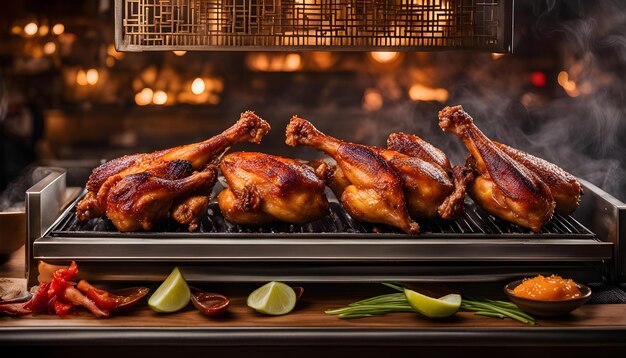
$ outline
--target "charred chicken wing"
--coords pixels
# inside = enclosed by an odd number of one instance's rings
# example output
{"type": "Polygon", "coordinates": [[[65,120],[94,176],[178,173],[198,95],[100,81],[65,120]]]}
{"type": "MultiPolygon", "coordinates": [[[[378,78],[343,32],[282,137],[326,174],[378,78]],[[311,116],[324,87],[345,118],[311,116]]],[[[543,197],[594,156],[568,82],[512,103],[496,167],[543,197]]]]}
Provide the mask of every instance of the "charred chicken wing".
{"type": "Polygon", "coordinates": [[[345,142],[326,135],[317,130],[311,123],[294,115],[287,127],[286,134],[286,143],[291,146],[302,145],[309,146],[324,152],[334,159],[351,184],[347,186],[341,195],[341,202],[348,213],[358,220],[376,223],[383,223],[397,227],[410,234],[419,233],[419,225],[410,218],[407,207],[401,179],[395,170],[374,150],[362,145],[345,142]]]}
{"type": "Polygon", "coordinates": [[[259,143],[261,139],[270,129],[269,123],[249,111],[241,114],[240,119],[231,127],[222,133],[203,142],[178,147],[151,153],[130,155],[112,160],[94,169],[87,183],[88,194],[77,204],[77,217],[82,222],[87,222],[90,218],[108,216],[120,231],[149,230],[155,222],[167,217],[173,212],[173,218],[183,224],[189,225],[190,230],[196,230],[198,221],[206,211],[201,210],[206,199],[189,201],[191,197],[209,195],[216,178],[216,167],[210,164],[214,160],[232,145],[241,142],[259,143]]]}
{"type": "Polygon", "coordinates": [[[218,195],[218,203],[224,216],[228,221],[239,224],[262,224],[275,221],[281,221],[297,224],[301,224],[319,219],[327,214],[329,206],[327,199],[324,193],[325,185],[308,166],[292,159],[260,153],[246,152],[237,152],[226,155],[221,161],[220,168],[229,186],[218,195]]]}
{"type": "Polygon", "coordinates": [[[473,119],[459,106],[445,108],[439,112],[439,125],[445,131],[450,132],[460,138],[464,143],[471,155],[468,160],[468,164],[477,173],[476,178],[469,184],[469,192],[473,199],[488,212],[503,219],[538,232],[553,215],[555,204],[553,196],[548,186],[532,171],[515,160],[490,140],[474,125],[473,119]]]}

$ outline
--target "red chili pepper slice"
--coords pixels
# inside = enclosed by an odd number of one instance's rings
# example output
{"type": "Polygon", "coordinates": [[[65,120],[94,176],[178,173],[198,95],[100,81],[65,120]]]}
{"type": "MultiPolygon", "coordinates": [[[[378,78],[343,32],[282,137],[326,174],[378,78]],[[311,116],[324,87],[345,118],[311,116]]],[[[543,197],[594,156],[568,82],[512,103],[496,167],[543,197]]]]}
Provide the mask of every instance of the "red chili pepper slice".
{"type": "Polygon", "coordinates": [[[84,280],[81,280],[76,287],[81,291],[87,295],[87,297],[94,301],[98,307],[104,310],[112,311],[130,307],[135,304],[148,293],[149,289],[145,287],[136,287],[120,290],[119,293],[124,293],[119,295],[108,291],[96,288],[84,280]]]}
{"type": "Polygon", "coordinates": [[[74,306],[70,303],[64,302],[59,296],[55,296],[52,300],[51,304],[56,314],[62,317],[65,317],[70,311],[74,306]]]}
{"type": "Polygon", "coordinates": [[[37,291],[29,301],[24,304],[24,308],[28,310],[32,313],[41,313],[47,311],[49,307],[50,297],[49,299],[48,293],[51,283],[47,282],[45,283],[40,283],[37,291]]]}
{"type": "Polygon", "coordinates": [[[58,269],[60,270],[55,271],[53,281],[52,279],[51,285],[48,291],[48,295],[51,299],[54,296],[58,295],[68,286],[72,284],[67,281],[72,279],[78,273],[78,268],[74,260],[68,268],[58,269]]]}

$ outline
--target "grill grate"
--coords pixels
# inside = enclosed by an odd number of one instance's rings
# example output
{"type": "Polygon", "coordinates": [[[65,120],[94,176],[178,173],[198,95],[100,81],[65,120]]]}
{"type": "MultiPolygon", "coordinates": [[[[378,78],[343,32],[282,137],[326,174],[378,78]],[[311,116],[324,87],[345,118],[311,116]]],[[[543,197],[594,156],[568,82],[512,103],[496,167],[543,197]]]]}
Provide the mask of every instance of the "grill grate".
{"type": "Polygon", "coordinates": [[[169,50],[235,50],[242,49],[265,50],[370,50],[387,50],[394,49],[412,51],[446,49],[468,49],[495,52],[511,52],[512,26],[512,0],[398,0],[393,1],[363,0],[116,0],[116,47],[120,51],[169,50]]]}
{"type": "Polygon", "coordinates": [[[266,237],[277,238],[277,235],[285,234],[290,237],[315,235],[316,238],[347,236],[345,237],[374,238],[392,237],[441,238],[456,236],[488,239],[505,237],[516,238],[596,238],[593,233],[572,217],[556,214],[551,221],[547,223],[538,235],[529,230],[499,219],[481,210],[472,202],[467,200],[465,214],[455,221],[446,221],[441,219],[419,220],[421,232],[418,236],[409,236],[391,226],[360,222],[351,218],[337,202],[331,202],[330,213],[322,219],[303,225],[295,225],[284,223],[260,226],[233,225],[224,219],[216,202],[210,204],[207,217],[203,220],[197,232],[189,233],[186,228],[171,221],[166,222],[149,232],[120,233],[108,219],[93,219],[84,225],[78,222],[73,208],[66,213],[51,230],[50,235],[58,237],[101,237],[105,238],[132,237],[157,238],[161,236],[202,237],[266,237]]]}

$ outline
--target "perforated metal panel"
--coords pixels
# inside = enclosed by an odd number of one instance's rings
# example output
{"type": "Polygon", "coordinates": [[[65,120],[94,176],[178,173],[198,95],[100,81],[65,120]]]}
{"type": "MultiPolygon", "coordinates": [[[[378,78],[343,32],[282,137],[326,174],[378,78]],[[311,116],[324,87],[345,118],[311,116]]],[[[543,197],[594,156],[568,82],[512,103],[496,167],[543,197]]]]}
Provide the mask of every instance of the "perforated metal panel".
{"type": "Polygon", "coordinates": [[[508,52],[512,52],[513,0],[146,0],[116,0],[116,47],[118,51],[177,50],[314,50],[425,51],[457,49],[508,52]]]}

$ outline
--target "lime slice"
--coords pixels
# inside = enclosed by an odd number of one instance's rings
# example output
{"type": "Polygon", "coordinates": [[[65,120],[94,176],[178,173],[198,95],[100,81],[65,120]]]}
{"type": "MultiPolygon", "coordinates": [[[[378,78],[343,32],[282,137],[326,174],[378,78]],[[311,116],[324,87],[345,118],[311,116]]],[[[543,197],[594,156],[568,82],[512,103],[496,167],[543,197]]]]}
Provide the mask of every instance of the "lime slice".
{"type": "Polygon", "coordinates": [[[438,299],[424,295],[409,289],[404,288],[404,293],[409,303],[414,310],[423,315],[430,318],[439,318],[451,316],[459,310],[462,299],[459,294],[449,294],[438,299]]]}
{"type": "Polygon", "coordinates": [[[150,307],[157,312],[165,313],[169,313],[178,311],[185,307],[189,303],[191,294],[188,286],[183,276],[177,266],[151,296],[148,301],[150,307]]]}
{"type": "Polygon", "coordinates": [[[247,305],[258,312],[270,315],[283,315],[289,313],[294,309],[296,301],[296,295],[293,289],[288,285],[280,282],[272,281],[262,286],[255,290],[248,296],[247,305]]]}

